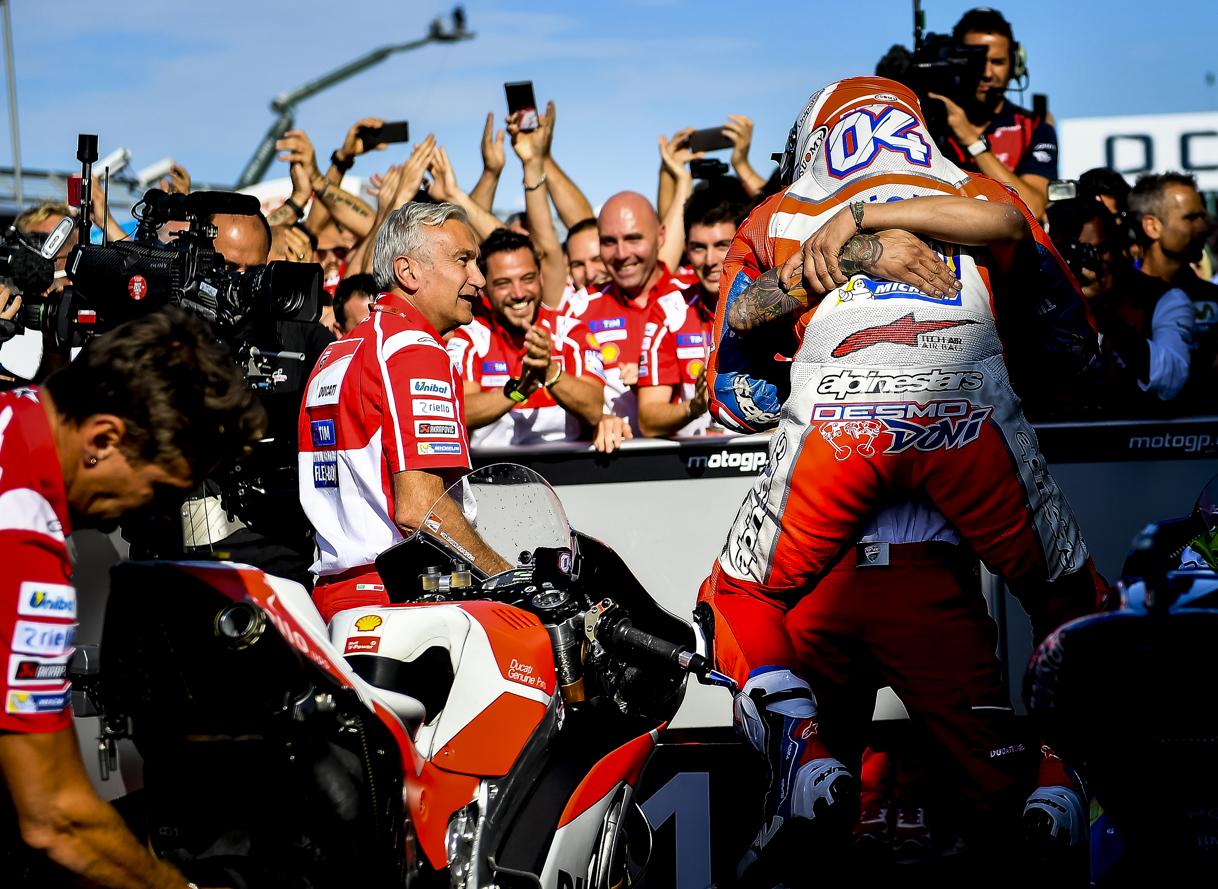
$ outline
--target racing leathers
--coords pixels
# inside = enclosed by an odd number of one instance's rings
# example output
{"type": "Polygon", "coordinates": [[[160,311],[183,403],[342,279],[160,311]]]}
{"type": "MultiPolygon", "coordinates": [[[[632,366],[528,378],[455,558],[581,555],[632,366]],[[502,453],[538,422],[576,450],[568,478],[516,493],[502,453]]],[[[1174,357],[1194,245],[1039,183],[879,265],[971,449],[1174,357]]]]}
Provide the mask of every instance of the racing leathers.
{"type": "MultiPolygon", "coordinates": [[[[809,654],[824,649],[824,636],[858,622],[829,602],[866,591],[841,553],[848,543],[915,548],[964,541],[1023,593],[1038,636],[1062,621],[1095,609],[1096,586],[1091,565],[1070,510],[1050,477],[1009,382],[1011,370],[1002,335],[1034,348],[1042,368],[1072,374],[1094,350],[1094,335],[1066,269],[1024,206],[989,179],[971,179],[936,154],[912,94],[892,82],[856,78],[815,94],[797,124],[795,184],[759,207],[738,232],[725,267],[708,376],[714,414],[722,424],[745,432],[777,426],[766,469],[740,509],[726,546],[700,594],[715,614],[715,654],[720,666],[746,687],[773,672],[811,666],[813,676],[826,668],[809,654]],[[1008,245],[988,249],[933,244],[963,286],[939,298],[906,285],[856,275],[792,326],[773,325],[742,338],[725,324],[731,305],[762,272],[779,266],[848,201],[879,202],[935,194],[975,197],[1018,206],[1034,237],[1025,257],[1008,245]],[[825,602],[813,596],[794,612],[791,608],[823,579],[825,602]]],[[[967,754],[976,792],[994,802],[1018,786],[1027,761],[1005,722],[978,719],[972,707],[1005,707],[994,659],[973,655],[986,651],[992,629],[971,586],[944,583],[951,571],[920,554],[900,576],[914,584],[908,605],[926,624],[927,611],[943,618],[947,601],[967,644],[938,675],[959,671],[958,683],[976,692],[960,714],[953,705],[928,706],[925,649],[910,634],[866,635],[889,682],[902,688],[921,715],[939,724],[941,739],[954,753],[967,754]],[[982,759],[1010,758],[1011,768],[982,759]]],[[[793,768],[791,756],[771,762],[779,776],[793,768]]],[[[830,756],[818,731],[811,730],[820,757],[830,756]]]]}
{"type": "Polygon", "coordinates": [[[1020,593],[1038,638],[1063,620],[1094,610],[1099,586],[1077,523],[1048,470],[1009,380],[1013,369],[1002,337],[1019,337],[1019,347],[1038,346],[1041,369],[1078,368],[1094,353],[1094,335],[1072,280],[1050,242],[1019,200],[991,180],[969,177],[937,153],[912,94],[891,81],[859,77],[832,85],[811,98],[801,120],[800,162],[793,185],[761,205],[738,231],[725,264],[710,370],[712,409],[721,422],[740,429],[779,420],[764,471],[743,503],[702,595],[715,608],[717,660],[742,686],[756,668],[797,666],[783,623],[786,612],[812,587],[877,507],[916,495],[925,497],[991,569],[1020,593]],[[940,298],[909,286],[857,275],[827,295],[795,324],[788,396],[769,381],[785,375],[759,363],[775,344],[760,351],[725,326],[733,301],[764,271],[780,265],[849,201],[880,202],[938,194],[975,197],[1018,206],[1034,236],[1024,256],[1017,246],[978,248],[932,244],[963,285],[959,291],[940,298]]]}

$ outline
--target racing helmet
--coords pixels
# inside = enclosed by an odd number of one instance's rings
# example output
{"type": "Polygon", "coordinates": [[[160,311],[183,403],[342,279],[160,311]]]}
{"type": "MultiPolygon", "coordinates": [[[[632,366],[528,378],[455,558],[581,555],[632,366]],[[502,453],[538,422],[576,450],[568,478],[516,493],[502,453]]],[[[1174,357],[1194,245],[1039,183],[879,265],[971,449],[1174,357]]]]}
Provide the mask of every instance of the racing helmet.
{"type": "Polygon", "coordinates": [[[1190,546],[1197,554],[1201,556],[1212,570],[1218,571],[1218,476],[1214,476],[1207,484],[1198,497],[1193,512],[1194,516],[1204,523],[1206,529],[1191,541],[1190,546]]]}
{"type": "MultiPolygon", "coordinates": [[[[787,186],[800,179],[808,169],[818,165],[826,148],[826,139],[829,129],[849,106],[863,104],[870,98],[877,104],[894,105],[911,115],[922,131],[926,131],[926,122],[919,101],[911,90],[894,80],[873,76],[860,76],[835,82],[813,93],[804,106],[789,132],[786,148],[779,159],[779,173],[783,185],[787,186]]],[[[933,149],[927,144],[928,155],[933,149]]]]}

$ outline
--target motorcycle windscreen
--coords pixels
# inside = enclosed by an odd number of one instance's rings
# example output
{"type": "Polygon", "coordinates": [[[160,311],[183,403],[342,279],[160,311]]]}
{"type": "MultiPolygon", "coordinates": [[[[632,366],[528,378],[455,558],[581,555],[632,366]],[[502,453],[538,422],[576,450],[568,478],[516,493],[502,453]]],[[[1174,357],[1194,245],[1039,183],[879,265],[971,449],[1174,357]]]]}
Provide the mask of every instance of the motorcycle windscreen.
{"type": "Polygon", "coordinates": [[[446,551],[456,560],[465,562],[481,579],[518,565],[522,553],[532,554],[539,548],[572,549],[572,533],[560,499],[545,479],[533,470],[516,464],[496,463],[476,470],[457,481],[432,505],[421,527],[410,540],[424,539],[446,551]]]}

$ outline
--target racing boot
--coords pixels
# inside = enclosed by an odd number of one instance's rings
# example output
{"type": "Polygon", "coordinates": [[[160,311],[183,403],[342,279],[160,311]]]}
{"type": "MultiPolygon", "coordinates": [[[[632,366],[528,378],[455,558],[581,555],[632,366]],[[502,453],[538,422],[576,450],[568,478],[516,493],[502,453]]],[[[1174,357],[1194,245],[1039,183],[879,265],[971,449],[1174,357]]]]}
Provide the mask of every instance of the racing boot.
{"type": "Polygon", "coordinates": [[[1066,765],[1049,746],[1041,746],[1042,759],[1039,771],[1038,786],[1026,802],[1023,813],[1024,837],[1031,850],[1040,857],[1055,857],[1081,847],[1085,840],[1089,825],[1086,794],[1078,775],[1066,765]]]}
{"type": "Polygon", "coordinates": [[[801,885],[811,851],[825,841],[846,849],[857,808],[858,782],[841,762],[830,755],[819,737],[814,694],[808,684],[788,670],[774,667],[755,670],[734,702],[734,720],[738,732],[768,760],[770,775],[761,830],[737,867],[737,875],[742,886],[801,885]]]}

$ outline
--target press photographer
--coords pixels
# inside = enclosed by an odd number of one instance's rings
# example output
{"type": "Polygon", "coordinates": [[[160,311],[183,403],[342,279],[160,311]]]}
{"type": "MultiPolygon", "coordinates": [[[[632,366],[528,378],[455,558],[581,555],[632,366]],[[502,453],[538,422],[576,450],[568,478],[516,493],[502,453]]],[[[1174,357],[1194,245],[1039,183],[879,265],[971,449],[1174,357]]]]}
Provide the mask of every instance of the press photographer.
{"type": "Polygon", "coordinates": [[[1057,135],[1045,109],[1027,110],[1005,99],[1012,80],[1025,84],[1028,75],[1026,56],[1002,13],[985,7],[968,10],[955,26],[950,37],[934,34],[921,35],[921,3],[915,3],[915,47],[912,55],[902,47],[893,47],[876,68],[878,74],[900,80],[916,91],[923,104],[930,127],[946,156],[965,170],[979,172],[1014,189],[1037,218],[1043,219],[1048,200],[1048,183],[1058,175],[1057,135]]]}
{"type": "Polygon", "coordinates": [[[1052,203],[1048,208],[1050,237],[1075,276],[1099,330],[1106,374],[1101,396],[1107,412],[1162,413],[1163,403],[1178,398],[1189,377],[1191,346],[1195,337],[1192,305],[1184,293],[1135,269],[1128,254],[1129,236],[1098,193],[1080,189],[1076,197],[1052,203]]]}

